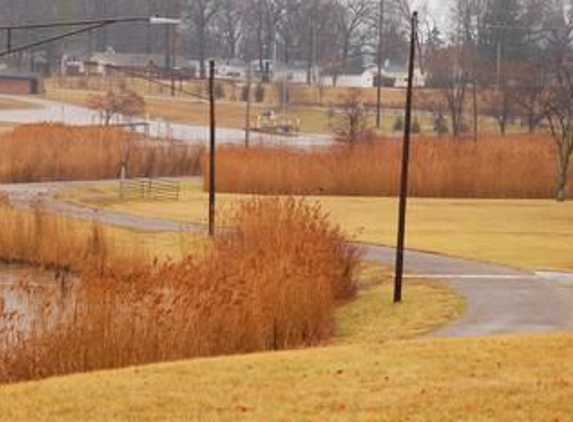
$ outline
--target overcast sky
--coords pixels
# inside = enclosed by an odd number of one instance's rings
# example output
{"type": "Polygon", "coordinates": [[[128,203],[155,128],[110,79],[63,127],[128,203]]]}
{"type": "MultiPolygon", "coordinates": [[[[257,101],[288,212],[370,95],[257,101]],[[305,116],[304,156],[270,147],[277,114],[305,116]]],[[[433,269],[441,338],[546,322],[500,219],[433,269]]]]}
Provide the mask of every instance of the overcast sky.
{"type": "Polygon", "coordinates": [[[444,29],[443,27],[447,22],[449,16],[451,4],[450,0],[417,0],[414,4],[422,5],[427,4],[433,18],[435,19],[442,30],[444,29]]]}

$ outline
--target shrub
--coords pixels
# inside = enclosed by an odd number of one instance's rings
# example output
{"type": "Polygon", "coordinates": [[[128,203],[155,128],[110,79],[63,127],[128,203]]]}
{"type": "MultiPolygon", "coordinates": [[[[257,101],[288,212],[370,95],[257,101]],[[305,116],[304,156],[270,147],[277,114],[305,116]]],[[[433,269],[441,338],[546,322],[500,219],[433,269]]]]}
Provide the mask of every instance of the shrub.
{"type": "Polygon", "coordinates": [[[329,112],[330,116],[330,127],[334,134],[337,141],[353,146],[354,145],[372,142],[374,138],[373,128],[370,121],[371,112],[361,99],[359,90],[352,90],[347,96],[343,105],[332,107],[329,112]]]}
{"type": "Polygon", "coordinates": [[[413,134],[420,134],[422,130],[420,123],[418,119],[414,119],[413,123],[412,124],[411,130],[413,134]]]}
{"type": "Polygon", "coordinates": [[[255,87],[254,94],[254,98],[255,102],[260,103],[264,102],[266,94],[266,90],[264,86],[265,85],[259,84],[255,87]]]}
{"type": "Polygon", "coordinates": [[[404,119],[402,116],[398,116],[395,120],[393,125],[393,129],[391,129],[395,132],[400,132],[404,131],[405,125],[404,119]]]}
{"type": "Polygon", "coordinates": [[[435,119],[434,124],[434,129],[435,133],[439,136],[441,136],[445,135],[449,133],[449,128],[446,120],[443,116],[439,116],[435,119]]]}
{"type": "Polygon", "coordinates": [[[225,98],[225,88],[223,84],[221,83],[215,83],[214,88],[214,93],[215,99],[219,100],[225,98]]]}
{"type": "MultiPolygon", "coordinates": [[[[299,200],[270,198],[243,203],[228,219],[233,228],[216,238],[205,251],[177,262],[155,263],[142,260],[135,266],[99,260],[86,263],[79,272],[81,280],[67,291],[65,306],[58,308],[62,294],[56,287],[46,287],[45,293],[33,306],[39,310],[33,330],[22,337],[15,328],[0,339],[0,382],[15,382],[71,373],[222,354],[243,353],[315,345],[328,338],[333,331],[333,312],[336,305],[353,297],[355,288],[354,275],[359,259],[358,249],[346,243],[338,229],[330,225],[319,207],[299,200]],[[74,309],[73,319],[64,309],[74,309]]],[[[32,235],[34,225],[27,227],[20,236],[32,235]]],[[[19,291],[27,298],[25,283],[19,291]]],[[[12,317],[7,309],[4,320],[12,317]]]]}

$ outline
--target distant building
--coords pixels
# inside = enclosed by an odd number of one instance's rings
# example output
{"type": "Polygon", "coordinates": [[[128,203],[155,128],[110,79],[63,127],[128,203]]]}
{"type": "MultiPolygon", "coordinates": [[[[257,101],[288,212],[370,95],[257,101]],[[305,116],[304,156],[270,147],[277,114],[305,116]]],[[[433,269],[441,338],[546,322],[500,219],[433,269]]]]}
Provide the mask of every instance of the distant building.
{"type": "MultiPolygon", "coordinates": [[[[251,62],[252,76],[254,80],[261,80],[268,83],[281,82],[287,78],[291,84],[308,84],[308,65],[303,62],[292,62],[287,65],[273,60],[254,60],[251,62]]],[[[234,59],[230,60],[224,60],[218,61],[217,70],[217,77],[224,79],[246,80],[248,76],[248,63],[239,59],[234,59]]]]}
{"type": "MultiPolygon", "coordinates": [[[[104,52],[96,52],[85,58],[79,58],[72,56],[63,56],[61,65],[62,69],[62,74],[67,76],[90,75],[108,75],[114,73],[113,67],[129,71],[138,72],[153,73],[157,76],[169,76],[171,71],[169,64],[167,62],[168,58],[164,55],[156,54],[118,53],[112,50],[104,52]]],[[[178,75],[186,78],[190,78],[196,75],[197,63],[177,55],[174,60],[173,69],[178,75]]]]}
{"type": "MultiPolygon", "coordinates": [[[[338,74],[339,69],[331,70],[329,75],[322,76],[321,83],[324,86],[333,86],[355,88],[369,88],[377,86],[378,72],[378,67],[370,61],[368,62],[360,58],[350,61],[343,72],[338,74]]],[[[408,79],[408,70],[406,65],[396,65],[387,60],[382,69],[381,76],[381,86],[388,87],[402,88],[407,87],[408,79]]],[[[419,87],[424,87],[426,83],[426,77],[419,68],[415,68],[414,86],[419,87]]]]}
{"type": "Polygon", "coordinates": [[[0,94],[15,95],[36,95],[44,92],[44,87],[42,78],[39,76],[31,74],[19,73],[0,73],[0,94]]]}

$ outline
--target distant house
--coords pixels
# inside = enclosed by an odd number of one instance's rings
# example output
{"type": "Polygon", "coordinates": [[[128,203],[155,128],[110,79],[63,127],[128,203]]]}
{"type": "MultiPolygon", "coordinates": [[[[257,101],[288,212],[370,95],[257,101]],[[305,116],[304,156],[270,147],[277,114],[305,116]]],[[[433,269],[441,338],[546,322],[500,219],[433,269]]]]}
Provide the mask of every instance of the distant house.
{"type": "Polygon", "coordinates": [[[286,79],[292,84],[296,84],[300,85],[307,84],[309,75],[308,64],[304,62],[292,62],[287,65],[283,64],[276,64],[273,74],[273,80],[277,82],[283,81],[286,79]]]}
{"type": "Polygon", "coordinates": [[[44,93],[44,87],[42,78],[39,76],[31,74],[19,73],[10,73],[2,72],[0,75],[0,94],[17,95],[34,95],[44,93]]]}
{"type": "MultiPolygon", "coordinates": [[[[406,65],[399,65],[393,64],[387,61],[382,70],[382,86],[388,86],[398,88],[405,88],[408,84],[408,69],[406,65]]],[[[372,66],[364,71],[364,80],[367,86],[376,87],[376,83],[378,75],[378,70],[377,66],[372,66]]],[[[414,73],[414,87],[424,87],[426,84],[426,75],[423,74],[420,68],[416,67],[414,73]]]]}
{"type": "Polygon", "coordinates": [[[247,64],[245,61],[238,59],[228,59],[220,62],[217,67],[217,77],[224,79],[246,79],[248,70],[247,68],[247,64]]]}
{"type": "MultiPolygon", "coordinates": [[[[272,60],[254,60],[251,62],[252,76],[254,80],[261,80],[270,83],[283,82],[286,78],[292,84],[307,84],[308,80],[308,65],[303,62],[293,62],[286,65],[283,63],[272,60]]],[[[248,62],[237,59],[218,61],[217,72],[217,77],[224,79],[246,80],[248,76],[248,62]]]]}
{"type": "MultiPolygon", "coordinates": [[[[324,86],[333,86],[355,88],[363,88],[376,87],[378,78],[378,67],[370,61],[369,62],[361,58],[349,61],[344,71],[340,73],[340,69],[331,70],[329,75],[323,75],[320,83],[324,86]]],[[[381,77],[381,86],[390,87],[403,88],[407,86],[408,78],[408,68],[404,65],[397,65],[387,61],[382,68],[381,77]]],[[[426,83],[426,78],[419,68],[415,69],[414,85],[417,87],[423,87],[426,83]]]]}
{"type": "MultiPolygon", "coordinates": [[[[79,58],[72,56],[64,56],[61,63],[62,73],[69,76],[86,75],[108,75],[114,73],[113,67],[129,71],[140,72],[153,73],[159,76],[168,76],[170,71],[167,61],[168,59],[165,55],[155,54],[117,53],[112,50],[104,52],[96,52],[85,58],[79,58]]],[[[193,61],[177,56],[174,61],[174,69],[178,75],[187,78],[195,77],[197,66],[193,61]]]]}

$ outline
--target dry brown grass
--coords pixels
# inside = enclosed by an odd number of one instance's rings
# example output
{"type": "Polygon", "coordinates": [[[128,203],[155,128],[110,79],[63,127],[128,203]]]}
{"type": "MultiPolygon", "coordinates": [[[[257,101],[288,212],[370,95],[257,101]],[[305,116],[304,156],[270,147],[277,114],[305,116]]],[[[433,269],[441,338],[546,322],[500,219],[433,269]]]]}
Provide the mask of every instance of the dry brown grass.
{"type": "MultiPolygon", "coordinates": [[[[58,90],[105,91],[112,89],[127,89],[132,90],[143,96],[171,96],[170,81],[164,81],[165,86],[130,77],[111,77],[92,76],[88,77],[72,77],[54,78],[46,80],[46,88],[50,94],[58,90]]],[[[301,85],[291,85],[290,90],[290,100],[292,105],[310,106],[336,104],[341,104],[352,90],[357,90],[364,101],[370,104],[376,104],[376,89],[370,88],[325,87],[321,88],[301,85]]],[[[208,93],[206,80],[190,80],[176,86],[181,87],[187,92],[176,91],[175,98],[190,98],[190,93],[206,97],[208,93]]],[[[243,101],[243,86],[226,80],[221,80],[217,82],[221,86],[222,100],[229,101],[243,101]]],[[[404,106],[405,100],[405,89],[383,88],[383,95],[384,106],[390,108],[399,108],[404,106]]],[[[264,105],[280,103],[280,92],[282,88],[275,85],[264,85],[264,105]]],[[[424,96],[420,96],[420,101],[424,100],[424,96]]]]}
{"type": "MultiPolygon", "coordinates": [[[[222,149],[219,154],[218,175],[218,188],[221,192],[269,194],[310,194],[327,195],[392,196],[397,194],[401,152],[401,142],[386,140],[375,144],[349,148],[341,146],[311,152],[262,147],[247,149],[232,147],[222,149]]],[[[552,143],[544,137],[489,138],[477,144],[422,138],[416,139],[413,145],[411,175],[411,194],[420,197],[492,198],[552,198],[554,193],[556,167],[552,143]]],[[[569,178],[573,188],[573,172],[569,178]]]]}
{"type": "MultiPolygon", "coordinates": [[[[105,253],[80,254],[85,263],[79,267],[79,283],[67,287],[68,301],[63,312],[54,298],[63,295],[56,288],[48,289],[33,309],[39,310],[31,331],[26,333],[9,332],[0,343],[0,382],[14,382],[71,373],[196,357],[281,349],[315,345],[333,335],[334,312],[336,305],[347,301],[355,295],[355,274],[359,261],[359,251],[347,243],[337,228],[332,227],[319,207],[292,199],[267,199],[247,202],[234,211],[229,220],[234,228],[216,238],[205,251],[177,262],[160,263],[142,259],[134,266],[109,259],[105,253]]],[[[13,229],[22,239],[8,238],[1,253],[10,252],[9,242],[26,242],[25,238],[43,238],[48,234],[33,218],[28,223],[13,229]]],[[[72,239],[66,248],[73,249],[85,241],[67,233],[72,239]]],[[[90,237],[92,245],[107,245],[106,240],[99,235],[90,237]]],[[[4,314],[4,325],[14,318],[14,314],[4,314]]],[[[25,283],[19,291],[25,296],[29,287],[25,283]]],[[[62,261],[73,260],[64,253],[62,261]]]]}
{"type": "Polygon", "coordinates": [[[42,210],[42,205],[39,201],[31,211],[23,211],[11,206],[7,198],[0,194],[0,225],[2,229],[0,233],[0,261],[4,263],[16,263],[66,271],[70,270],[79,271],[83,268],[85,261],[98,262],[102,266],[106,266],[115,261],[120,262],[124,265],[131,261],[136,262],[148,256],[143,247],[139,248],[136,241],[130,242],[130,247],[126,249],[122,248],[112,230],[99,225],[62,217],[47,213],[42,210]]]}
{"type": "Polygon", "coordinates": [[[0,183],[78,180],[93,180],[114,178],[118,177],[122,160],[127,158],[129,176],[169,176],[194,175],[200,173],[200,159],[202,148],[146,141],[138,135],[134,135],[115,128],[95,127],[77,127],[46,123],[21,126],[0,137],[0,183]]]}

